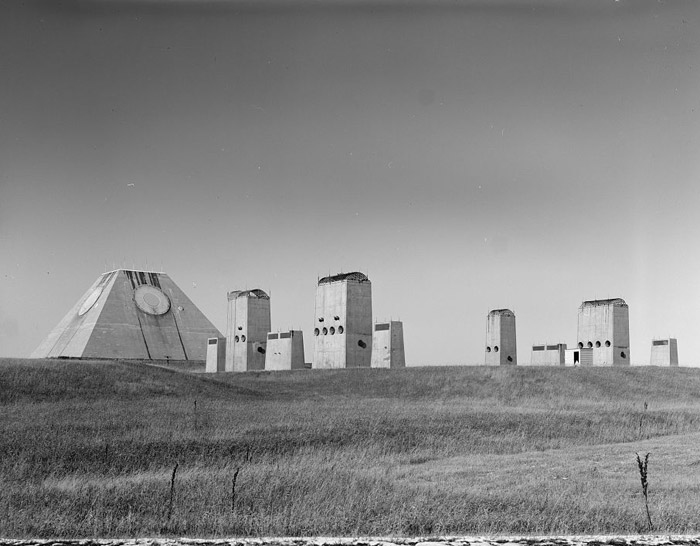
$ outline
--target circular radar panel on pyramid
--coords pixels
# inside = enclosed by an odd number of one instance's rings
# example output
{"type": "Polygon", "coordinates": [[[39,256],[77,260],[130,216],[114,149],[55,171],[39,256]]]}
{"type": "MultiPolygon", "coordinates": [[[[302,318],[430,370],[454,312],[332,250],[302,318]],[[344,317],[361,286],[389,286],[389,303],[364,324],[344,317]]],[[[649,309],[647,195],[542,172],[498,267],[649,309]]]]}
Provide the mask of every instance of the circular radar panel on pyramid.
{"type": "Polygon", "coordinates": [[[92,308],[99,298],[102,292],[102,287],[98,287],[90,293],[90,294],[83,303],[78,311],[78,315],[82,316],[86,313],[92,308]]]}
{"type": "Polygon", "coordinates": [[[162,315],[168,312],[171,304],[168,296],[159,289],[155,287],[147,285],[143,285],[136,288],[134,295],[135,303],[139,309],[148,314],[157,316],[162,315]]]}

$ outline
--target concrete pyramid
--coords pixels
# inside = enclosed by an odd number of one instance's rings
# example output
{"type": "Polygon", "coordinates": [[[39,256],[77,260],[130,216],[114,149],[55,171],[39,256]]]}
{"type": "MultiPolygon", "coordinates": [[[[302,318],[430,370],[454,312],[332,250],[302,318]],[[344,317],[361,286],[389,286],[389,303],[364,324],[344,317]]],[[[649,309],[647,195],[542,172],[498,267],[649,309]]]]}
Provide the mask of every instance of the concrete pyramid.
{"type": "Polygon", "coordinates": [[[118,269],[101,275],[89,289],[32,354],[31,358],[116,358],[158,360],[206,360],[207,338],[223,336],[172,280],[164,273],[118,269]]]}

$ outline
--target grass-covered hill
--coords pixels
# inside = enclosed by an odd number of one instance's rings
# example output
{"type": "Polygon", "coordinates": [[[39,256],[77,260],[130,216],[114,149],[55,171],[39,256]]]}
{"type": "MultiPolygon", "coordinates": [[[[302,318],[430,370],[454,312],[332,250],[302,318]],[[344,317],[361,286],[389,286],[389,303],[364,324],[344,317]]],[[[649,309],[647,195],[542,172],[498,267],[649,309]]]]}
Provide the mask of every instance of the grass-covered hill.
{"type": "Polygon", "coordinates": [[[0,360],[0,537],[175,535],[410,535],[516,533],[626,533],[649,530],[634,453],[649,453],[649,506],[655,532],[699,532],[700,520],[700,370],[644,368],[611,369],[450,367],[395,370],[348,370],[204,375],[121,361],[0,360]]]}

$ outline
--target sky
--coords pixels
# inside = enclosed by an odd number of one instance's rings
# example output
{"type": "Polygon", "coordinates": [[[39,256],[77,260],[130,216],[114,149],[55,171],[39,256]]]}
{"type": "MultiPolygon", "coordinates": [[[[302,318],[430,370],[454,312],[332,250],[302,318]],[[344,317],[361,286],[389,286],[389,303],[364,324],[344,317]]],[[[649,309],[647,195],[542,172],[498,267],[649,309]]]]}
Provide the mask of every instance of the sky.
{"type": "Polygon", "coordinates": [[[510,307],[516,314],[519,363],[528,363],[533,343],[576,343],[577,309],[583,300],[622,297],[629,303],[632,364],[648,364],[652,337],[677,336],[681,365],[700,366],[700,252],[700,66],[700,3],[693,0],[323,0],[45,0],[2,0],[0,10],[0,356],[27,357],[101,273],[119,267],[166,271],[220,330],[226,331],[226,291],[257,288],[270,292],[273,330],[304,329],[307,361],[311,361],[315,287],[319,276],[358,270],[371,279],[374,320],[403,320],[407,365],[483,364],[488,310],[510,307]]]}

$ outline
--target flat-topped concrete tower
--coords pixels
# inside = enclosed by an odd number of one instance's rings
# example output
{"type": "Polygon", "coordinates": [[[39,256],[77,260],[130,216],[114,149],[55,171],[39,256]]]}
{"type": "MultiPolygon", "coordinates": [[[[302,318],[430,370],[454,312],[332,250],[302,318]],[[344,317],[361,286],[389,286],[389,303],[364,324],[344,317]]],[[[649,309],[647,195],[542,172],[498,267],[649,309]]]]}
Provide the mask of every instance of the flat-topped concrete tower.
{"type": "Polygon", "coordinates": [[[263,370],[265,366],[265,360],[267,333],[271,330],[270,297],[261,289],[252,289],[254,290],[234,291],[228,293],[228,309],[226,343],[226,364],[225,368],[227,372],[242,372],[252,370],[263,370]]]}
{"type": "Polygon", "coordinates": [[[565,343],[551,344],[543,343],[545,344],[532,345],[531,362],[531,366],[565,366],[565,357],[567,346],[565,343]]]}
{"type": "Polygon", "coordinates": [[[314,353],[313,368],[371,367],[372,325],[372,313],[371,284],[367,276],[359,272],[350,272],[322,278],[318,282],[315,304],[314,337],[314,353]]]}
{"type": "Polygon", "coordinates": [[[265,358],[265,370],[285,370],[304,369],[305,365],[303,334],[302,330],[291,330],[287,332],[279,332],[275,333],[271,332],[267,334],[267,344],[265,358]]]}
{"type": "Polygon", "coordinates": [[[675,367],[679,366],[677,343],[677,338],[666,338],[662,339],[652,339],[650,366],[670,366],[675,367]]]}
{"type": "Polygon", "coordinates": [[[221,334],[166,273],[118,269],[101,275],[32,354],[31,358],[91,358],[165,360],[205,360],[207,348],[205,340],[210,337],[221,337],[221,334]]]}
{"type": "Polygon", "coordinates": [[[401,321],[391,321],[384,323],[378,323],[374,325],[374,331],[372,339],[371,367],[376,368],[397,368],[406,367],[405,358],[403,332],[403,326],[401,321]]]}
{"type": "Polygon", "coordinates": [[[490,311],[487,317],[485,364],[493,366],[504,365],[517,365],[516,329],[514,313],[508,309],[499,309],[490,311]]]}
{"type": "MultiPolygon", "coordinates": [[[[583,349],[592,349],[591,366],[625,366],[630,365],[629,320],[629,307],[621,297],[612,299],[584,301],[579,308],[578,315],[578,348],[583,349]]],[[[587,359],[581,359],[581,366],[588,365],[587,359]]]]}

